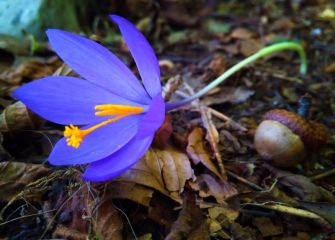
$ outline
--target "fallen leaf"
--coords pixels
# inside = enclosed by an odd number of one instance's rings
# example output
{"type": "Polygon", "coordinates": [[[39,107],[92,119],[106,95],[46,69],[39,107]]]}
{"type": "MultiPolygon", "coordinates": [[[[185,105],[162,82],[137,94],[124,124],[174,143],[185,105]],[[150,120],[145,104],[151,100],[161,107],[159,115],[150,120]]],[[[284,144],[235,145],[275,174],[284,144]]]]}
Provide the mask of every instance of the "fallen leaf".
{"type": "Polygon", "coordinates": [[[335,206],[333,203],[321,202],[312,202],[298,201],[299,206],[303,207],[304,208],[317,214],[322,217],[326,220],[334,227],[335,227],[335,206]]]}
{"type": "Polygon", "coordinates": [[[230,221],[228,222],[233,222],[237,219],[239,215],[239,211],[237,210],[232,209],[228,207],[222,206],[216,206],[208,209],[208,216],[212,219],[217,219],[221,216],[219,215],[223,215],[230,221]]]}
{"type": "Polygon", "coordinates": [[[52,75],[55,70],[61,65],[60,61],[55,57],[53,57],[43,62],[38,61],[34,60],[30,60],[22,63],[18,67],[13,69],[9,69],[5,71],[0,74],[0,78],[3,82],[7,83],[12,86],[15,85],[19,84],[24,80],[31,79],[29,80],[39,79],[46,76],[52,75]]]}
{"type": "Polygon", "coordinates": [[[231,32],[230,37],[234,39],[250,39],[253,35],[254,34],[250,31],[244,28],[237,28],[235,29],[231,32]]]}
{"type": "Polygon", "coordinates": [[[226,72],[227,67],[227,63],[224,57],[225,56],[219,55],[215,55],[211,61],[208,65],[207,67],[217,76],[221,75],[225,70],[226,72]]]}
{"type": "Polygon", "coordinates": [[[334,73],[335,71],[335,62],[332,62],[332,63],[326,66],[325,68],[325,72],[328,73],[334,73]]]}
{"type": "Polygon", "coordinates": [[[177,220],[173,225],[170,232],[166,237],[165,240],[200,239],[209,239],[209,229],[205,219],[202,211],[196,204],[196,197],[193,193],[186,192],[184,195],[182,209],[177,220]],[[195,231],[198,238],[192,237],[195,231]],[[201,231],[197,231],[200,227],[201,231]]]}
{"type": "Polygon", "coordinates": [[[220,171],[220,176],[221,178],[225,178],[225,169],[223,163],[223,162],[220,151],[218,146],[219,140],[219,134],[212,120],[212,116],[211,112],[208,107],[204,105],[200,105],[200,109],[201,117],[203,124],[206,130],[206,139],[209,143],[211,147],[215,157],[218,163],[220,171]]]}
{"type": "Polygon", "coordinates": [[[222,104],[228,102],[234,104],[243,103],[253,95],[254,95],[255,91],[242,87],[233,88],[231,87],[222,87],[219,92],[220,93],[207,96],[202,100],[202,103],[207,106],[215,104],[222,104]]]}
{"type": "Polygon", "coordinates": [[[149,168],[154,174],[156,178],[162,177],[165,184],[165,188],[171,192],[175,191],[182,192],[185,185],[187,179],[191,179],[194,177],[192,168],[191,168],[189,159],[188,159],[187,155],[171,147],[161,150],[152,148],[146,156],[146,162],[149,168]]]}
{"type": "Polygon", "coordinates": [[[117,180],[131,182],[143,185],[155,189],[168,196],[179,199],[178,194],[183,191],[186,181],[195,178],[190,162],[186,154],[183,153],[171,146],[168,146],[163,150],[155,148],[151,148],[139,162],[130,169],[120,176],[117,180]],[[177,193],[177,195],[172,195],[173,191],[177,193]]]}
{"type": "Polygon", "coordinates": [[[330,202],[335,204],[335,198],[332,193],[321,187],[315,184],[308,178],[302,175],[295,174],[285,171],[277,169],[267,164],[266,163],[266,168],[271,171],[271,172],[281,185],[304,201],[309,201],[314,202],[322,200],[330,202]]]}
{"type": "Polygon", "coordinates": [[[26,129],[34,129],[40,127],[45,121],[40,117],[29,110],[22,102],[19,101],[6,107],[0,115],[0,131],[12,131],[26,129]]]}
{"type": "Polygon", "coordinates": [[[240,50],[241,54],[242,54],[246,57],[250,56],[260,50],[262,46],[261,45],[260,41],[255,39],[243,39],[245,40],[241,40],[240,45],[240,50]]]}
{"type": "MultiPolygon", "coordinates": [[[[41,178],[50,175],[51,169],[44,166],[40,164],[32,164],[20,162],[0,162],[0,202],[8,202],[14,198],[22,191],[25,189],[29,190],[29,185],[32,185],[36,181],[40,180],[41,178]]],[[[33,194],[33,190],[32,192],[28,194],[33,194]]],[[[39,196],[41,198],[41,191],[39,196]]],[[[39,190],[43,190],[41,187],[39,190]]],[[[28,197],[28,195],[24,197],[28,197]]]]}
{"type": "Polygon", "coordinates": [[[199,191],[199,196],[204,198],[209,197],[214,197],[218,203],[223,204],[224,204],[226,199],[233,196],[237,194],[237,190],[233,187],[226,181],[221,179],[220,180],[216,179],[210,175],[206,174],[202,174],[199,176],[197,176],[197,180],[195,182],[191,182],[190,185],[194,190],[199,191]]]}
{"type": "Polygon", "coordinates": [[[110,198],[121,199],[128,199],[147,207],[149,207],[152,196],[154,192],[154,190],[145,186],[141,185],[131,182],[125,182],[113,181],[108,184],[108,186],[106,192],[111,194],[110,198]]]}
{"type": "Polygon", "coordinates": [[[294,27],[295,25],[293,21],[292,23],[292,20],[288,18],[281,18],[275,21],[275,22],[271,24],[270,29],[271,32],[276,31],[291,31],[294,27]]]}
{"type": "Polygon", "coordinates": [[[204,144],[204,130],[201,128],[194,128],[188,137],[188,143],[187,148],[186,150],[188,155],[195,165],[197,165],[201,163],[212,172],[219,177],[221,177],[221,175],[212,161],[209,153],[204,144]]]}
{"type": "Polygon", "coordinates": [[[283,227],[280,223],[274,224],[269,217],[257,217],[253,219],[253,224],[256,225],[256,226],[261,233],[263,237],[266,237],[280,235],[283,233],[283,227]]]}

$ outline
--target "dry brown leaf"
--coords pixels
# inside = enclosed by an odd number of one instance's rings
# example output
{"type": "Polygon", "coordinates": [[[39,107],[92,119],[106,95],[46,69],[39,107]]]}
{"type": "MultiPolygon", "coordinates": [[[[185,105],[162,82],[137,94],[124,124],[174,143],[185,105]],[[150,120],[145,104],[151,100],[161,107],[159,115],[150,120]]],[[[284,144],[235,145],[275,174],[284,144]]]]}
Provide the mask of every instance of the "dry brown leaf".
{"type": "Polygon", "coordinates": [[[173,191],[182,192],[185,185],[186,181],[193,178],[194,174],[189,161],[187,155],[177,150],[170,146],[164,150],[160,150],[153,148],[149,150],[146,156],[146,162],[149,168],[156,178],[161,178],[165,184],[165,188],[172,193],[173,191]]]}
{"type": "Polygon", "coordinates": [[[38,164],[33,164],[18,162],[2,162],[0,165],[0,201],[7,202],[11,200],[23,190],[30,184],[43,177],[49,175],[52,169],[47,168],[42,165],[38,164]]]}
{"type": "Polygon", "coordinates": [[[154,190],[145,186],[141,185],[131,182],[120,182],[112,181],[112,182],[108,184],[107,192],[111,194],[110,198],[124,199],[128,199],[145,206],[148,207],[151,199],[154,192],[154,190]]]}
{"type": "Polygon", "coordinates": [[[243,28],[237,28],[235,29],[231,32],[230,37],[236,39],[250,39],[253,35],[253,33],[247,29],[243,28]]]}
{"type": "Polygon", "coordinates": [[[205,97],[202,101],[203,104],[209,106],[209,105],[218,104],[222,104],[228,102],[234,104],[242,103],[244,102],[253,95],[255,91],[242,87],[233,88],[231,87],[224,87],[220,88],[220,92],[217,94],[210,95],[205,97]]]}
{"type": "Polygon", "coordinates": [[[203,105],[200,105],[201,118],[202,118],[203,125],[207,131],[206,132],[206,139],[209,143],[211,147],[215,157],[218,163],[220,171],[220,176],[224,178],[226,177],[225,175],[225,171],[222,158],[218,147],[219,139],[219,134],[212,120],[212,116],[210,111],[209,108],[203,105]]]}
{"type": "Polygon", "coordinates": [[[186,193],[183,200],[183,206],[178,218],[172,227],[170,233],[166,236],[165,240],[200,239],[209,239],[209,229],[205,219],[202,211],[196,204],[195,200],[196,196],[190,193],[186,193]]]}
{"type": "Polygon", "coordinates": [[[324,71],[327,73],[334,73],[335,71],[335,62],[332,62],[332,63],[326,66],[324,71]]]}
{"type": "Polygon", "coordinates": [[[34,129],[42,125],[45,121],[40,117],[30,111],[22,102],[19,101],[6,107],[0,115],[0,131],[10,131],[26,129],[34,129]]]}
{"type": "Polygon", "coordinates": [[[212,196],[216,199],[218,203],[223,204],[225,203],[225,199],[232,196],[237,194],[237,190],[233,187],[226,181],[224,180],[220,180],[216,179],[210,175],[206,174],[200,174],[202,175],[198,176],[196,182],[191,182],[190,184],[193,189],[197,191],[199,191],[199,195],[204,198],[212,196]]]}
{"type": "Polygon", "coordinates": [[[247,57],[255,53],[260,50],[262,46],[261,45],[260,41],[255,39],[245,39],[240,42],[240,51],[243,55],[247,57]]]}
{"type": "Polygon", "coordinates": [[[123,239],[122,235],[123,223],[118,211],[114,208],[112,201],[109,199],[105,199],[98,207],[97,214],[97,218],[93,223],[93,230],[95,234],[96,234],[100,237],[105,240],[121,240],[123,239]]]}
{"type": "Polygon", "coordinates": [[[229,222],[233,222],[237,219],[239,215],[239,211],[228,207],[220,206],[221,207],[216,206],[208,209],[208,216],[212,219],[216,219],[220,217],[220,215],[224,215],[229,221],[229,222]]]}
{"type": "Polygon", "coordinates": [[[270,218],[266,217],[257,217],[253,219],[253,223],[258,229],[261,233],[263,237],[266,237],[280,235],[283,233],[283,227],[280,222],[279,222],[275,224],[272,222],[270,218]]]}
{"type": "Polygon", "coordinates": [[[231,43],[233,44],[226,44],[221,47],[226,51],[226,52],[231,54],[234,55],[238,54],[239,53],[239,49],[237,44],[235,43],[231,43]]]}
{"type": "Polygon", "coordinates": [[[291,19],[287,18],[282,18],[275,21],[275,22],[271,24],[270,29],[271,32],[276,31],[281,31],[279,32],[286,31],[290,31],[294,28],[295,24],[293,23],[291,19]]]}
{"type": "Polygon", "coordinates": [[[227,63],[224,57],[225,56],[219,55],[215,55],[210,63],[209,62],[208,68],[213,71],[216,76],[218,76],[222,74],[227,68],[227,63]]]}
{"type": "Polygon", "coordinates": [[[188,143],[187,150],[186,150],[188,155],[194,163],[196,165],[200,163],[201,163],[207,168],[219,177],[221,177],[221,175],[212,161],[210,155],[206,149],[205,145],[204,144],[204,130],[201,128],[196,128],[189,134],[188,139],[188,143]]]}
{"type": "Polygon", "coordinates": [[[79,231],[72,229],[69,228],[62,225],[58,225],[56,229],[52,234],[53,238],[71,239],[80,240],[86,240],[88,239],[88,235],[87,233],[83,233],[79,231]]]}
{"type": "MultiPolygon", "coordinates": [[[[151,148],[139,162],[121,176],[117,181],[123,181],[137,183],[157,190],[166,195],[171,197],[172,192],[182,192],[187,180],[194,178],[194,173],[187,155],[177,150],[169,145],[166,149],[162,150],[155,148],[151,148]]],[[[178,195],[174,195],[175,198],[178,195]]]]}
{"type": "Polygon", "coordinates": [[[2,81],[11,85],[16,85],[20,83],[25,79],[38,79],[43,77],[46,76],[52,75],[52,74],[60,65],[61,64],[58,58],[54,57],[52,58],[51,58],[45,62],[35,61],[37,60],[31,60],[23,63],[16,68],[14,69],[10,69],[1,73],[0,78],[2,81]]]}
{"type": "Polygon", "coordinates": [[[320,201],[325,201],[335,203],[335,198],[332,193],[325,189],[315,184],[308,178],[302,175],[295,174],[285,171],[277,169],[267,164],[265,164],[266,168],[271,172],[278,181],[281,186],[284,187],[304,201],[309,201],[313,202],[320,201]]]}

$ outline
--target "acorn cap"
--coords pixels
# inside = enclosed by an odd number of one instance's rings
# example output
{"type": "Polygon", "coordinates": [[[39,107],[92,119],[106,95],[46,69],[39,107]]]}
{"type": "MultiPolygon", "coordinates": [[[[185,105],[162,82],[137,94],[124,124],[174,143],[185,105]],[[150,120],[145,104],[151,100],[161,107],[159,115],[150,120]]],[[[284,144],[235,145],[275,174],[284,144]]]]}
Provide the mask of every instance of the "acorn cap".
{"type": "Polygon", "coordinates": [[[314,121],[309,121],[297,114],[283,109],[276,109],[269,111],[264,115],[263,120],[271,120],[279,122],[284,125],[288,127],[291,131],[299,136],[305,145],[307,150],[317,150],[324,145],[327,139],[327,132],[325,126],[319,123],[313,122],[314,121]]]}

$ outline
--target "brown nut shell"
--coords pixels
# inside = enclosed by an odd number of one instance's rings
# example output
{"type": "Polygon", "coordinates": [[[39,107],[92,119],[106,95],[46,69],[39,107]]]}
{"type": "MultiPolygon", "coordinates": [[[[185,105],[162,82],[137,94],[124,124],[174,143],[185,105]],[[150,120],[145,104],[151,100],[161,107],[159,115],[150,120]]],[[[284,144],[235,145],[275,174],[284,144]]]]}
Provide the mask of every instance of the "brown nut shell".
{"type": "Polygon", "coordinates": [[[258,127],[256,131],[254,141],[255,147],[257,151],[260,155],[262,159],[267,160],[277,167],[282,167],[286,168],[293,167],[304,159],[306,155],[306,150],[303,142],[300,137],[296,134],[289,128],[283,124],[277,121],[271,120],[264,120],[258,127]]]}
{"type": "Polygon", "coordinates": [[[327,136],[326,128],[321,124],[309,121],[295,113],[282,109],[275,109],[266,113],[263,118],[265,120],[271,120],[279,122],[287,127],[293,132],[299,136],[305,145],[306,149],[313,151],[316,151],[326,142],[327,136]]]}

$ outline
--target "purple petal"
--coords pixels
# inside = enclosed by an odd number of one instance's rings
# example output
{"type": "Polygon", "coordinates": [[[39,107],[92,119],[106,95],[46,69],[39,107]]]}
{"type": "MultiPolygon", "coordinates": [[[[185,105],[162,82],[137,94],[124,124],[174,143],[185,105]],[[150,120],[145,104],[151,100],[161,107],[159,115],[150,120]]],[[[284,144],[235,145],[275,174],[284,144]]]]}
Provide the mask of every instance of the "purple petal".
{"type": "Polygon", "coordinates": [[[122,35],[135,61],[145,87],[150,96],[152,97],[156,96],[160,91],[161,93],[160,73],[158,62],[154,52],[152,48],[148,42],[142,34],[134,25],[127,20],[119,16],[115,15],[110,15],[110,17],[114,22],[118,24],[122,35]]]}
{"type": "Polygon", "coordinates": [[[145,153],[150,146],[153,139],[153,135],[143,139],[134,138],[121,149],[110,156],[89,165],[84,174],[83,177],[85,180],[97,182],[105,181],[116,177],[121,174],[137,162],[145,153]]]}
{"type": "Polygon", "coordinates": [[[61,124],[71,124],[82,125],[104,120],[106,118],[95,116],[94,106],[101,104],[122,104],[134,106],[138,104],[122,98],[104,89],[84,80],[72,77],[56,76],[58,77],[48,77],[38,80],[36,80],[21,87],[14,91],[13,96],[17,98],[30,108],[30,109],[49,121],[61,124]]]}
{"type": "Polygon", "coordinates": [[[142,103],[147,103],[148,96],[140,82],[124,63],[121,61],[107,49],[92,40],[64,31],[53,29],[48,29],[47,34],[50,42],[53,48],[62,59],[67,64],[76,72],[89,81],[125,98],[142,103]]]}
{"type": "Polygon", "coordinates": [[[165,116],[165,104],[163,99],[161,95],[161,93],[158,94],[158,95],[153,98],[152,102],[149,107],[147,114],[146,112],[145,114],[141,120],[139,129],[138,130],[138,137],[142,137],[143,138],[154,134],[157,129],[161,126],[164,120],[165,116]]]}
{"type": "Polygon", "coordinates": [[[84,138],[78,149],[74,148],[67,145],[65,137],[56,144],[51,153],[48,160],[53,165],[72,165],[88,163],[100,160],[110,155],[121,148],[127,143],[136,135],[138,124],[140,119],[138,115],[133,115],[125,118],[113,123],[110,123],[105,126],[101,127],[90,133],[84,138]]]}

